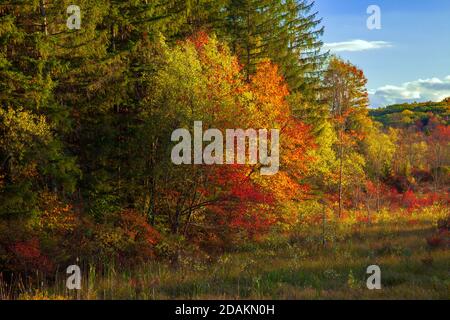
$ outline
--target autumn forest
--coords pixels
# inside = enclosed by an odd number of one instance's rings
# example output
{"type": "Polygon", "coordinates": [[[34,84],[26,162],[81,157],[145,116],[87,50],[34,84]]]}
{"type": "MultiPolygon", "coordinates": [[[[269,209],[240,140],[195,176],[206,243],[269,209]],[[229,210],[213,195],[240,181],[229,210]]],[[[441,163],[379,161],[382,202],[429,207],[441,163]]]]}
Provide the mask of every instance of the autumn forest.
{"type": "Polygon", "coordinates": [[[384,107],[370,105],[366,74],[360,67],[324,49],[322,19],[312,0],[160,0],[144,1],[76,0],[81,13],[81,25],[69,26],[68,0],[5,0],[0,2],[0,299],[295,299],[450,298],[450,97],[441,101],[406,103],[384,107]],[[170,136],[181,127],[192,133],[196,120],[206,129],[276,129],[279,134],[279,170],[270,176],[260,173],[264,164],[248,161],[230,164],[175,164],[170,157],[176,144],[170,136]],[[367,266],[378,265],[382,273],[382,290],[366,289],[367,266]],[[66,267],[78,265],[82,275],[80,290],[71,290],[66,285],[66,267]]]}

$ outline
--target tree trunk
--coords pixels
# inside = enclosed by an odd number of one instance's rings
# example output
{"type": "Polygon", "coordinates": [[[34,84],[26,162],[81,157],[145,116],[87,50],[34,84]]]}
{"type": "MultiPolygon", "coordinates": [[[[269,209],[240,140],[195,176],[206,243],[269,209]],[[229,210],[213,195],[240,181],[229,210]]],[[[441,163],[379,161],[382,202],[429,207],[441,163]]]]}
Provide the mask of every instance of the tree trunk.
{"type": "Polygon", "coordinates": [[[340,156],[339,181],[339,206],[338,217],[340,218],[342,214],[343,204],[343,152],[343,133],[341,128],[340,137],[340,148],[339,152],[340,156]]]}
{"type": "Polygon", "coordinates": [[[46,0],[40,0],[39,4],[41,13],[42,18],[43,16],[42,31],[47,37],[48,33],[48,25],[46,13],[46,0]]]}
{"type": "Polygon", "coordinates": [[[377,198],[377,204],[376,202],[377,208],[377,213],[381,212],[380,211],[380,180],[381,179],[377,178],[377,187],[376,185],[377,192],[376,190],[377,194],[376,196],[377,198]]]}
{"type": "Polygon", "coordinates": [[[326,243],[326,206],[324,202],[323,207],[323,213],[322,230],[323,235],[322,233],[323,238],[322,242],[324,247],[326,243]]]}

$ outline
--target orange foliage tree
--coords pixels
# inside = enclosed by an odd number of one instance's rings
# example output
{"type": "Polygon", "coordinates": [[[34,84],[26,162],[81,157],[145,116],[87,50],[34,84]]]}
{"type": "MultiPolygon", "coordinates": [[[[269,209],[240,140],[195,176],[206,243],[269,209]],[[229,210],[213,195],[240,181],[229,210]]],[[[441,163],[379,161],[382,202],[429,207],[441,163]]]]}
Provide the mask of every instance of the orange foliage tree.
{"type": "Polygon", "coordinates": [[[180,44],[187,53],[194,47],[206,85],[206,103],[197,107],[196,114],[202,114],[203,126],[210,128],[217,128],[223,132],[227,129],[280,129],[280,165],[279,172],[272,176],[264,176],[260,174],[261,165],[247,163],[240,165],[220,165],[189,167],[185,170],[202,171],[189,194],[196,197],[179,201],[181,197],[186,197],[181,192],[171,193],[173,202],[186,204],[182,211],[184,218],[179,221],[184,227],[176,229],[186,236],[190,233],[208,234],[209,239],[240,235],[253,238],[261,235],[277,222],[289,223],[294,215],[286,210],[281,210],[287,203],[300,201],[309,187],[300,182],[308,168],[307,150],[314,147],[313,140],[309,133],[309,127],[293,117],[287,98],[289,94],[288,87],[277,66],[268,60],[260,62],[255,73],[247,80],[237,59],[229,53],[229,49],[204,33],[200,33],[180,44]]]}

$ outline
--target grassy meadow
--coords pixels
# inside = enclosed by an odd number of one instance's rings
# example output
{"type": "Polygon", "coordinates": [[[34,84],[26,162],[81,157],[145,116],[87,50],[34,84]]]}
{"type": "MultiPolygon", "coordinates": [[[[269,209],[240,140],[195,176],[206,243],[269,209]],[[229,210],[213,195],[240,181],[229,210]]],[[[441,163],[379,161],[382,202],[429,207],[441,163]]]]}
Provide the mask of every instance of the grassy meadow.
{"type": "MultiPolygon", "coordinates": [[[[20,289],[19,299],[205,299],[448,299],[450,295],[450,251],[448,247],[435,245],[429,240],[437,231],[437,221],[448,213],[448,208],[436,206],[415,211],[409,214],[402,212],[384,212],[374,215],[372,223],[360,222],[351,214],[343,219],[328,219],[325,228],[319,227],[287,232],[283,237],[277,236],[243,246],[214,258],[204,257],[198,259],[181,256],[177,267],[164,262],[150,263],[133,270],[119,272],[109,264],[100,275],[93,267],[84,269],[82,289],[76,292],[68,292],[65,288],[65,276],[62,271],[51,285],[43,281],[36,285],[22,281],[16,281],[16,287],[20,289]],[[366,268],[374,264],[381,267],[382,290],[368,290],[366,286],[366,268]]],[[[8,299],[8,288],[4,284],[0,290],[1,298],[8,299]]]]}

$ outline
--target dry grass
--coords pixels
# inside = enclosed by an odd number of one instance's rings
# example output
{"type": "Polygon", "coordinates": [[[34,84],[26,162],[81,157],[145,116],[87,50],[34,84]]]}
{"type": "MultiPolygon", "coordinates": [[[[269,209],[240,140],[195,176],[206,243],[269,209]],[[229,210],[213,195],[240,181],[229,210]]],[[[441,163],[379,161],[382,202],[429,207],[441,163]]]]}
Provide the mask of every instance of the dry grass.
{"type": "MultiPolygon", "coordinates": [[[[174,269],[162,263],[149,264],[128,272],[117,273],[112,266],[104,275],[96,274],[93,268],[84,272],[83,289],[77,293],[69,293],[64,287],[64,275],[56,284],[38,289],[23,288],[20,299],[229,299],[450,299],[450,250],[446,248],[431,248],[425,239],[435,232],[437,220],[448,213],[448,208],[436,208],[422,209],[411,216],[394,215],[386,212],[379,214],[376,224],[369,225],[351,221],[329,222],[327,237],[331,239],[323,246],[321,242],[320,228],[312,228],[300,237],[275,236],[259,244],[248,244],[235,251],[223,255],[212,264],[187,258],[182,260],[179,268],[174,269]],[[382,272],[382,290],[371,291],[366,288],[366,268],[372,264],[380,265],[382,272]]],[[[3,298],[8,298],[3,287],[3,298]]]]}

